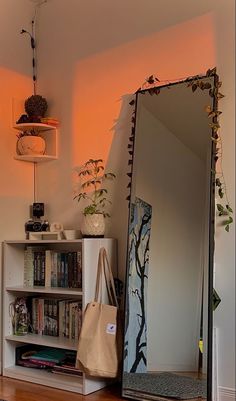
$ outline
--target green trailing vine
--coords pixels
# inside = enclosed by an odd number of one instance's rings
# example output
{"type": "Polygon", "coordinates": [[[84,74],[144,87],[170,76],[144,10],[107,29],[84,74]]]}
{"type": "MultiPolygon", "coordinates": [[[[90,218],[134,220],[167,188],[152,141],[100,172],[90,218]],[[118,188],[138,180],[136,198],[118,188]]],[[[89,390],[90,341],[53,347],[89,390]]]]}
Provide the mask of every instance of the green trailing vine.
{"type": "MultiPolygon", "coordinates": [[[[206,70],[206,75],[199,75],[192,77],[184,78],[177,81],[166,81],[166,87],[170,88],[173,83],[178,82],[186,82],[187,86],[191,88],[193,93],[198,90],[208,90],[210,98],[213,98],[213,107],[207,106],[205,111],[207,112],[209,120],[210,120],[209,125],[212,131],[211,137],[213,144],[213,164],[214,168],[212,168],[213,180],[217,194],[220,199],[216,205],[216,210],[226,231],[229,232],[230,226],[233,222],[233,211],[228,198],[226,184],[223,172],[222,163],[222,158],[223,152],[222,141],[220,133],[220,126],[218,118],[222,113],[222,112],[218,110],[218,101],[225,97],[219,90],[222,85],[222,83],[216,73],[216,68],[206,70]],[[210,76],[214,78],[214,87],[209,81],[210,76]]],[[[144,95],[147,91],[151,96],[160,94],[160,83],[163,82],[153,75],[150,75],[143,84],[135,93],[139,92],[144,95]]],[[[136,111],[136,103],[134,99],[132,99],[129,104],[134,107],[131,120],[132,124],[131,133],[129,140],[128,149],[130,156],[129,164],[132,165],[133,159],[133,149],[135,129],[136,111]]],[[[131,180],[132,174],[132,168],[130,173],[126,173],[131,180]]],[[[131,188],[131,183],[129,183],[127,188],[131,188]]],[[[130,202],[130,194],[127,198],[130,202]]]]}

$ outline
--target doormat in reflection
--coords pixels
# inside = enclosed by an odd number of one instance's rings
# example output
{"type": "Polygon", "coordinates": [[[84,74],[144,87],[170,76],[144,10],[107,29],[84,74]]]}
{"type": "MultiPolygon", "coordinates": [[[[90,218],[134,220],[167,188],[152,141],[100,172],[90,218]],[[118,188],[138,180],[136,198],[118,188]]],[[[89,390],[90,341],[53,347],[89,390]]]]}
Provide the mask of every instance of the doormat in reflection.
{"type": "Polygon", "coordinates": [[[161,373],[124,373],[123,378],[123,390],[131,390],[139,393],[145,394],[156,395],[164,397],[168,397],[178,399],[190,399],[199,397],[206,398],[207,394],[207,383],[205,379],[197,379],[189,377],[179,375],[167,372],[161,373]]]}

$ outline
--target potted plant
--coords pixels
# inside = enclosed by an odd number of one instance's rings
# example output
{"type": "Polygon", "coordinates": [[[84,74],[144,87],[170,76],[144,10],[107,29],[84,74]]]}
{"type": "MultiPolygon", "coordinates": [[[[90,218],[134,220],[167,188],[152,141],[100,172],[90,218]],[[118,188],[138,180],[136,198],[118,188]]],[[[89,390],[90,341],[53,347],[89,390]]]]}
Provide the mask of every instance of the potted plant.
{"type": "Polygon", "coordinates": [[[78,176],[80,180],[80,192],[74,198],[80,202],[83,200],[87,201],[87,204],[83,210],[84,219],[83,220],[81,230],[84,237],[104,237],[105,225],[104,218],[110,216],[106,209],[107,205],[112,203],[107,197],[108,195],[108,190],[103,185],[105,181],[115,179],[115,174],[111,172],[105,173],[105,171],[102,159],[90,159],[80,167],[78,171],[78,176]]]}
{"type": "Polygon", "coordinates": [[[21,132],[17,135],[18,139],[17,144],[17,154],[22,155],[41,155],[45,153],[46,146],[45,141],[39,134],[38,131],[37,131],[33,129],[29,129],[31,130],[26,130],[21,132]]]}

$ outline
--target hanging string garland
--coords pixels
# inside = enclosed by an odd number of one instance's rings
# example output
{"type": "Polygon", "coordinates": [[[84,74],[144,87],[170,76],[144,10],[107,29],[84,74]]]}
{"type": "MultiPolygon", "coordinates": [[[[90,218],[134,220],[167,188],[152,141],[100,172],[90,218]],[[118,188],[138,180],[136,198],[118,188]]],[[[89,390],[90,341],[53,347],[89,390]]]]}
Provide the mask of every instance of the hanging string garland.
{"type": "Polygon", "coordinates": [[[32,52],[32,72],[33,86],[33,90],[35,96],[36,94],[36,83],[37,79],[36,74],[36,52],[35,39],[34,34],[35,36],[34,23],[35,25],[35,20],[33,19],[31,23],[32,25],[32,34],[24,29],[22,29],[20,33],[29,35],[32,52]]]}
{"type": "MultiPolygon", "coordinates": [[[[31,32],[27,31],[26,29],[22,29],[20,33],[28,35],[32,52],[32,69],[33,91],[33,95],[27,99],[26,98],[25,105],[25,110],[27,114],[23,114],[17,122],[17,124],[22,123],[26,123],[31,122],[36,123],[40,123],[42,118],[44,118],[46,112],[48,107],[46,99],[39,95],[37,95],[37,64],[36,50],[35,27],[35,23],[37,14],[37,10],[39,6],[40,6],[47,1],[45,0],[35,5],[35,12],[31,22],[31,32]]],[[[35,132],[31,133],[31,134],[35,135],[35,132]]]]}

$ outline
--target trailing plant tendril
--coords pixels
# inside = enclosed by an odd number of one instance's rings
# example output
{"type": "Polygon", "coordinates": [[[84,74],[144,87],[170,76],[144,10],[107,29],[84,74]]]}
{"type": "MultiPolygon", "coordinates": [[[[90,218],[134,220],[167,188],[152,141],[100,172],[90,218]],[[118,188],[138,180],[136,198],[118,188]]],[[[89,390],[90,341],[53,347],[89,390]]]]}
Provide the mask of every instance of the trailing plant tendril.
{"type": "MultiPolygon", "coordinates": [[[[179,79],[169,80],[161,80],[154,75],[150,75],[136,92],[143,94],[147,92],[152,96],[155,95],[159,95],[161,83],[167,83],[166,87],[168,88],[176,82],[186,82],[187,86],[191,88],[193,93],[198,90],[208,90],[210,98],[213,98],[213,107],[207,106],[205,111],[206,111],[210,120],[209,125],[212,131],[211,138],[214,144],[213,149],[213,159],[216,167],[212,171],[214,177],[213,182],[215,186],[217,195],[221,200],[216,204],[216,210],[219,217],[222,217],[222,224],[228,233],[230,229],[230,226],[233,222],[233,209],[231,208],[227,192],[226,181],[224,175],[222,162],[223,156],[223,148],[220,132],[219,116],[223,113],[218,110],[218,101],[225,97],[218,89],[223,85],[216,73],[216,66],[212,69],[208,69],[205,75],[199,75],[192,77],[187,77],[179,79]],[[214,88],[207,78],[214,77],[215,81],[214,88]]],[[[131,120],[132,124],[131,131],[131,135],[129,139],[130,143],[128,145],[129,153],[132,154],[130,163],[132,168],[132,161],[135,125],[136,107],[136,101],[133,99],[128,103],[134,107],[133,116],[131,120]]],[[[131,179],[132,175],[132,171],[126,174],[131,179]]],[[[129,183],[127,188],[131,188],[131,184],[129,183]]],[[[130,194],[126,199],[130,201],[130,194]]]]}

